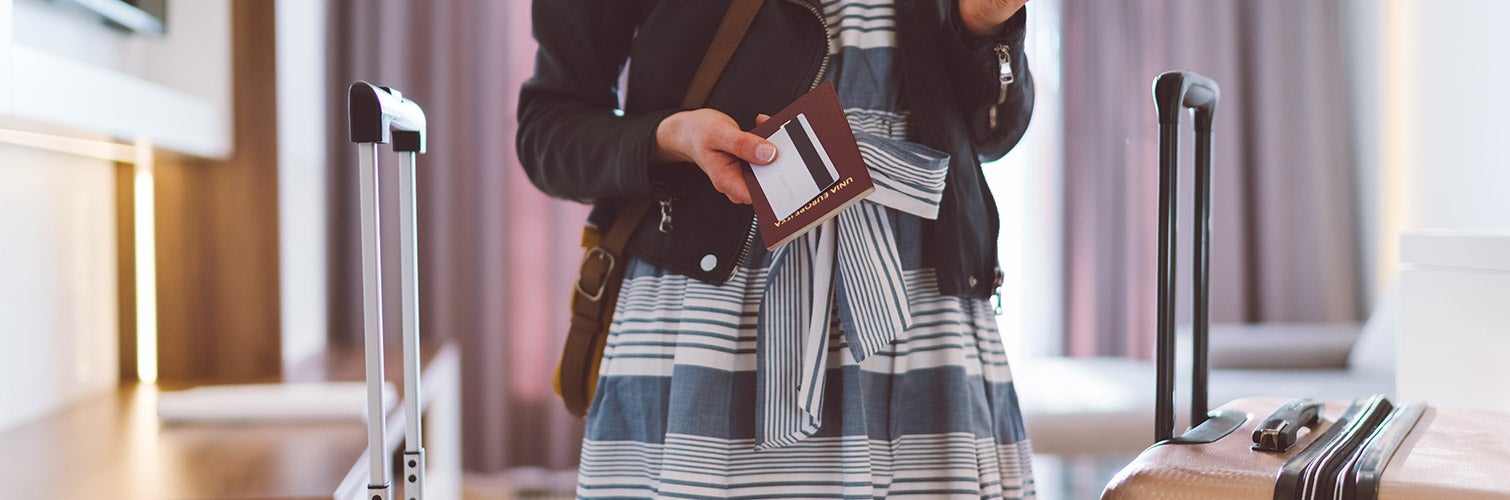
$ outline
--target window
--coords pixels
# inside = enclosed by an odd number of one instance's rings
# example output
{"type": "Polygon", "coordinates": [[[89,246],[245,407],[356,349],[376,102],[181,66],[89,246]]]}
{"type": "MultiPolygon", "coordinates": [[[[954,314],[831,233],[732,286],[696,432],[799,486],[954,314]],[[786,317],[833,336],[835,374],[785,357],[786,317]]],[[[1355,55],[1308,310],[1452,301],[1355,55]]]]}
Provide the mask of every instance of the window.
{"type": "Polygon", "coordinates": [[[999,259],[1005,278],[1001,291],[1001,313],[997,318],[1009,359],[1058,355],[1063,352],[1063,213],[1062,192],[1063,104],[1060,77],[1060,0],[1036,0],[1029,5],[1026,51],[1035,85],[1035,105],[1031,123],[1021,142],[1005,157],[984,167],[987,181],[995,196],[1000,214],[999,259]]]}

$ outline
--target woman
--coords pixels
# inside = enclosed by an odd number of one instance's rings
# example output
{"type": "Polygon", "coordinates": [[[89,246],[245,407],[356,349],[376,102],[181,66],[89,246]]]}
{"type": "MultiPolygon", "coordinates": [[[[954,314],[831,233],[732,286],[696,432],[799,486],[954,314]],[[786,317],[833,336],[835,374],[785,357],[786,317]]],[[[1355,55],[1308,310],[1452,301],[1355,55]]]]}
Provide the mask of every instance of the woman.
{"type": "Polygon", "coordinates": [[[536,0],[533,31],[540,45],[535,75],[520,92],[518,147],[531,181],[548,194],[595,204],[590,222],[605,227],[627,199],[659,201],[637,228],[584,439],[578,493],[582,497],[916,497],[1025,498],[1034,496],[1030,450],[988,298],[1000,284],[995,245],[999,221],[979,161],[1001,157],[1021,138],[1032,109],[1032,85],[1023,51],[1026,0],[765,0],[702,110],[676,109],[728,3],[708,0],[536,0]],[[775,146],[745,130],[824,80],[833,81],[876,184],[902,185],[912,203],[863,202],[793,242],[766,253],[754,240],[749,192],[739,171],[742,160],[760,166],[775,159],[775,146]]]}

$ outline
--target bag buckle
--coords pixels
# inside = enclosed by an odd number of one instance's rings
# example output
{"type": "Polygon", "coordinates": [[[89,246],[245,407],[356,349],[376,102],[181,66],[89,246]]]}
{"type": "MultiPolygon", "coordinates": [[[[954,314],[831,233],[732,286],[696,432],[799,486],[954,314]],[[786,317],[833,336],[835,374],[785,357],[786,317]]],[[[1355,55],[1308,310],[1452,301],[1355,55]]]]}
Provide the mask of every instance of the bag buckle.
{"type": "Polygon", "coordinates": [[[612,272],[616,264],[615,256],[600,246],[594,246],[586,251],[580,266],[579,278],[575,285],[576,292],[592,302],[599,302],[607,287],[608,277],[612,272]],[[597,277],[597,291],[590,293],[584,288],[583,280],[588,274],[588,265],[594,259],[601,261],[606,261],[607,265],[603,272],[597,277]]]}

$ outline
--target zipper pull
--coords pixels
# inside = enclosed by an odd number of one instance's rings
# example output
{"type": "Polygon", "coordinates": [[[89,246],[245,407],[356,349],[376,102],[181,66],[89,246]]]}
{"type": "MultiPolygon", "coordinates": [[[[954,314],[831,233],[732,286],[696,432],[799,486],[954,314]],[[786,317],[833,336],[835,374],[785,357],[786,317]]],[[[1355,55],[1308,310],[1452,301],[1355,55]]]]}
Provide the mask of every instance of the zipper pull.
{"type": "Polygon", "coordinates": [[[999,71],[999,91],[996,103],[988,109],[988,128],[996,129],[998,121],[998,107],[1006,100],[1008,87],[1015,81],[1015,76],[1011,67],[1010,52],[1010,46],[1003,43],[996,43],[993,49],[997,56],[999,71]]]}
{"type": "Polygon", "coordinates": [[[663,182],[657,181],[652,183],[652,191],[656,194],[657,202],[659,206],[661,218],[658,227],[659,231],[664,234],[669,234],[674,229],[672,215],[672,203],[676,197],[671,194],[670,186],[663,182]]]}
{"type": "Polygon", "coordinates": [[[1003,313],[1001,287],[1004,282],[1004,274],[999,266],[993,269],[994,275],[994,280],[992,296],[992,302],[995,315],[1000,317],[1003,313]]]}
{"type": "Polygon", "coordinates": [[[673,231],[672,206],[672,198],[658,200],[661,217],[658,228],[661,233],[668,234],[673,231]]]}

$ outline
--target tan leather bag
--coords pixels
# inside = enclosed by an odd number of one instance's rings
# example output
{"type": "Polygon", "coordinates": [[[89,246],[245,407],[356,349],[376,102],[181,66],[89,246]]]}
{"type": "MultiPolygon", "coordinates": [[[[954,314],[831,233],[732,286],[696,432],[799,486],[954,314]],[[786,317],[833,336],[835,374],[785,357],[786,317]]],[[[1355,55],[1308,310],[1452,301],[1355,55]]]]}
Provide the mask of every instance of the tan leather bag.
{"type": "MultiPolygon", "coordinates": [[[[625,249],[638,224],[651,205],[650,201],[636,200],[626,204],[606,233],[589,224],[584,228],[582,242],[585,251],[571,300],[571,320],[567,338],[554,380],[554,388],[571,414],[584,417],[594,396],[602,357],[628,258],[625,249]]],[[[700,108],[765,0],[732,0],[715,34],[713,41],[697,69],[682,102],[682,109],[700,108]]]]}

